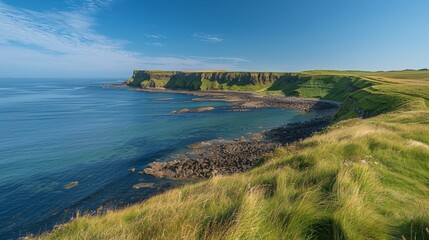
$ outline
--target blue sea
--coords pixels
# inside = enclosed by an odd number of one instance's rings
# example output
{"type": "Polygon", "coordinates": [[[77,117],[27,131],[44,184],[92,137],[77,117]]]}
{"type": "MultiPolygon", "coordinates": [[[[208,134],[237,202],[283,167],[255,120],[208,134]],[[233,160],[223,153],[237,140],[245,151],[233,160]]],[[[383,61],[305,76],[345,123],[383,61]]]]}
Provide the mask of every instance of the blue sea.
{"type": "Polygon", "coordinates": [[[112,83],[120,83],[123,79],[0,79],[0,239],[15,239],[30,233],[38,234],[51,229],[56,224],[67,221],[78,212],[92,212],[101,206],[105,208],[118,208],[141,201],[158,192],[175,186],[177,182],[157,179],[150,176],[129,173],[128,169],[135,168],[140,171],[150,162],[166,159],[173,154],[184,151],[187,145],[200,141],[221,138],[231,139],[294,122],[306,121],[318,115],[297,110],[268,108],[254,109],[248,112],[231,112],[227,102],[193,101],[193,95],[133,91],[123,88],[103,88],[101,84],[112,83]],[[212,106],[216,109],[208,112],[171,115],[169,111],[203,106],[212,106]],[[142,182],[155,183],[155,188],[133,189],[133,185],[142,182]],[[67,190],[64,185],[77,180],[79,185],[67,190]]]}

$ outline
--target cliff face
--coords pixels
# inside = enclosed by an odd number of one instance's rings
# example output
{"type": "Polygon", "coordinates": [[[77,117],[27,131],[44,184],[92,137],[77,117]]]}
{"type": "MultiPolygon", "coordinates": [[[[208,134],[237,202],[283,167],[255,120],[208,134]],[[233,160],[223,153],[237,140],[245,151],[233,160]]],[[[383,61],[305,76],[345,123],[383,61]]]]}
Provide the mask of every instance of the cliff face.
{"type": "Polygon", "coordinates": [[[258,73],[244,72],[211,72],[213,73],[207,72],[209,73],[202,73],[202,78],[211,81],[216,81],[221,84],[237,85],[242,86],[249,85],[262,85],[275,82],[278,78],[280,74],[276,73],[268,73],[262,72],[258,73]]]}
{"type": "Polygon", "coordinates": [[[125,82],[128,86],[135,87],[140,87],[144,88],[149,87],[166,87],[160,81],[162,80],[167,81],[178,72],[151,71],[147,71],[135,70],[134,69],[132,77],[125,82]]]}
{"type": "MultiPolygon", "coordinates": [[[[166,88],[175,89],[200,90],[201,90],[202,81],[202,77],[201,73],[189,73],[179,72],[172,75],[169,80],[165,85],[166,88]]],[[[157,78],[159,76],[155,75],[156,79],[157,78]]]]}
{"type": "Polygon", "coordinates": [[[133,87],[140,87],[144,88],[151,87],[164,87],[174,89],[201,90],[220,90],[224,89],[237,90],[258,90],[269,86],[279,79],[280,76],[285,74],[262,72],[258,73],[250,72],[186,72],[164,71],[153,71],[135,70],[132,77],[126,81],[126,84],[133,87]]]}
{"type": "Polygon", "coordinates": [[[294,96],[308,98],[317,98],[338,101],[343,101],[352,93],[360,89],[365,88],[371,85],[369,82],[361,78],[353,76],[315,75],[303,73],[254,72],[190,72],[168,71],[151,71],[135,70],[132,77],[125,82],[128,86],[142,88],[146,88],[159,87],[171,89],[198,90],[228,90],[251,91],[266,91],[274,93],[282,93],[288,96],[294,96]]]}

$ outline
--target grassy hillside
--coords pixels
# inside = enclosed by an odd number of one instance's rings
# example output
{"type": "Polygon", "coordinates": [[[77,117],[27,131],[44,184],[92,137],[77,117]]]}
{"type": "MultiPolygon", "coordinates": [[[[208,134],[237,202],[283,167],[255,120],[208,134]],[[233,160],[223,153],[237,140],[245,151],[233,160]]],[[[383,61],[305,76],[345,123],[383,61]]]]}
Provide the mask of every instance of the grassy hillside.
{"type": "Polygon", "coordinates": [[[361,72],[313,71],[295,75],[296,79],[291,82],[283,80],[267,91],[280,91],[292,95],[341,100],[343,104],[336,117],[338,121],[323,132],[297,143],[278,150],[266,159],[265,163],[249,172],[227,176],[221,176],[172,190],[125,209],[94,217],[82,216],[40,238],[45,239],[402,239],[429,239],[429,71],[381,72],[361,72]],[[352,118],[360,115],[367,118],[352,118]],[[348,90],[339,92],[339,88],[348,90]]]}
{"type": "Polygon", "coordinates": [[[267,90],[268,92],[279,91],[288,96],[294,96],[308,98],[317,98],[338,101],[342,101],[351,93],[359,89],[371,86],[373,83],[359,77],[349,76],[327,75],[317,75],[303,74],[285,74],[272,84],[267,90]]]}

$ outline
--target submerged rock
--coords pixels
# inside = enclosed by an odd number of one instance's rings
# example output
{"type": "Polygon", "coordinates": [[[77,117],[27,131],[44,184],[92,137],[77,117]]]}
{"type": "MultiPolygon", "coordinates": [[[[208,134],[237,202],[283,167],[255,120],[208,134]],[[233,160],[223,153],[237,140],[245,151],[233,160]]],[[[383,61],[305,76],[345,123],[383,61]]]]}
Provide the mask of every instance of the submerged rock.
{"type": "Polygon", "coordinates": [[[147,188],[153,188],[155,184],[153,183],[137,183],[139,184],[134,184],[133,187],[134,189],[147,188]]]}
{"type": "Polygon", "coordinates": [[[197,113],[206,111],[210,111],[216,109],[213,107],[200,107],[202,108],[188,109],[187,108],[176,111],[171,111],[172,114],[176,114],[189,113],[197,113]]]}
{"type": "Polygon", "coordinates": [[[228,111],[235,112],[246,112],[250,111],[250,109],[240,108],[236,108],[228,111]]]}
{"type": "Polygon", "coordinates": [[[201,141],[203,142],[200,142],[192,144],[189,145],[188,148],[193,149],[198,149],[210,146],[212,144],[209,142],[201,141]]]}
{"type": "Polygon", "coordinates": [[[75,181],[71,182],[65,185],[64,187],[65,189],[69,189],[74,187],[78,185],[80,183],[78,181],[75,181]]]}

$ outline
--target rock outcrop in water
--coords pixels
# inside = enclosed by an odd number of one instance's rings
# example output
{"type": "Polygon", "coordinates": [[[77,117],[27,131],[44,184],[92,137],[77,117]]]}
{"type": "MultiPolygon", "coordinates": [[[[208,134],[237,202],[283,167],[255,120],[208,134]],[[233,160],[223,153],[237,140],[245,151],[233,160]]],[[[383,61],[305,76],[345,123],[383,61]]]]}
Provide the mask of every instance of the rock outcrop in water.
{"type": "Polygon", "coordinates": [[[248,141],[244,140],[239,142],[233,142],[227,141],[224,143],[203,148],[193,151],[195,152],[199,152],[198,156],[190,157],[183,155],[181,159],[168,162],[155,162],[148,165],[149,167],[144,169],[142,173],[161,178],[193,178],[191,177],[208,178],[217,175],[221,175],[230,174],[247,170],[254,166],[263,155],[273,152],[276,147],[280,146],[279,144],[266,142],[248,141]]]}
{"type": "Polygon", "coordinates": [[[200,107],[202,108],[188,109],[186,108],[184,109],[171,111],[172,114],[176,114],[189,113],[198,113],[207,111],[211,111],[215,109],[214,107],[200,107]]]}
{"type": "MultiPolygon", "coordinates": [[[[324,99],[336,101],[343,101],[350,93],[362,88],[367,87],[369,83],[357,77],[341,76],[314,75],[303,73],[251,72],[228,72],[220,71],[198,72],[160,71],[144,71],[136,70],[131,78],[124,83],[135,88],[141,88],[147,91],[158,91],[192,94],[203,97],[193,100],[222,100],[231,102],[232,111],[245,111],[251,108],[271,107],[282,108],[289,108],[307,111],[323,111],[340,107],[337,102],[319,100],[324,99]],[[263,95],[254,93],[260,90],[267,93],[263,95]],[[236,91],[217,91],[219,90],[238,90],[236,91]],[[304,99],[299,97],[312,98],[314,99],[304,99]],[[284,94],[270,94],[271,92],[284,94]]],[[[205,178],[220,174],[228,174],[244,171],[256,165],[263,155],[273,152],[276,147],[307,137],[328,125],[329,121],[325,119],[319,120],[277,128],[266,132],[262,138],[244,139],[213,144],[195,149],[173,161],[151,163],[142,173],[158,177],[175,178],[188,178],[199,177],[205,178]]],[[[171,112],[175,114],[201,111],[194,109],[184,109],[171,112]]]]}
{"type": "Polygon", "coordinates": [[[80,183],[78,181],[75,181],[71,182],[65,185],[64,187],[65,189],[69,189],[74,187],[78,185],[80,183]]]}
{"type": "MultiPolygon", "coordinates": [[[[252,108],[285,108],[296,109],[306,111],[322,111],[332,109],[337,109],[339,105],[337,102],[315,99],[306,99],[294,97],[286,97],[281,95],[275,94],[261,95],[253,92],[235,91],[213,91],[209,90],[205,91],[172,90],[164,89],[155,89],[146,89],[143,91],[154,92],[177,93],[199,96],[198,98],[194,98],[195,101],[225,101],[230,102],[233,109],[230,111],[247,111],[252,108]]],[[[172,113],[177,113],[181,110],[183,113],[190,112],[200,112],[210,110],[214,110],[210,107],[202,107],[204,108],[190,109],[185,109],[173,111],[172,113]]]]}
{"type": "Polygon", "coordinates": [[[296,123],[273,129],[262,134],[256,134],[252,135],[251,139],[240,138],[235,140],[217,140],[197,143],[188,147],[191,149],[188,153],[176,156],[176,160],[165,162],[154,162],[149,164],[141,173],[151,175],[160,178],[180,179],[187,178],[209,178],[215,175],[226,175],[245,171],[250,169],[256,165],[264,155],[271,153],[279,146],[305,138],[326,127],[330,122],[329,118],[321,118],[303,123],[296,123]]]}

